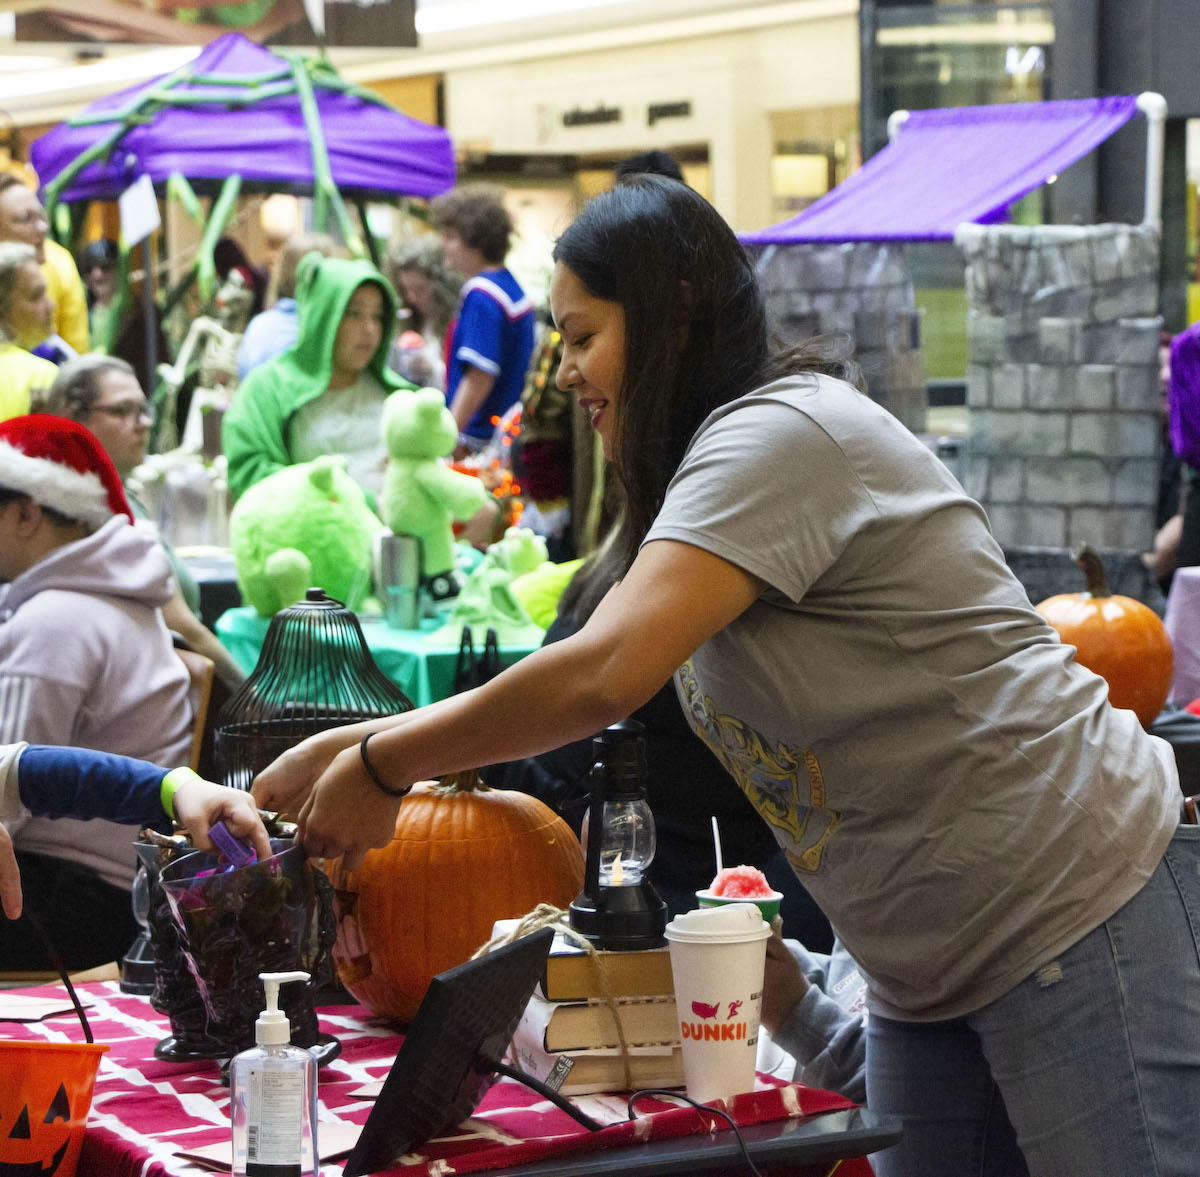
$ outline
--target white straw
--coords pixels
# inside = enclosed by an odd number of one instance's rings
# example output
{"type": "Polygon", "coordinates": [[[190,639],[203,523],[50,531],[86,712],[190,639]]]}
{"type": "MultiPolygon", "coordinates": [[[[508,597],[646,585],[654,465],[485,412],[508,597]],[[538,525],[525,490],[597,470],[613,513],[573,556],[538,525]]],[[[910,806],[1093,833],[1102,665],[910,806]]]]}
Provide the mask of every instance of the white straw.
{"type": "Polygon", "coordinates": [[[718,875],[723,868],[722,849],[717,819],[714,814],[711,819],[715,853],[716,866],[718,875]]]}

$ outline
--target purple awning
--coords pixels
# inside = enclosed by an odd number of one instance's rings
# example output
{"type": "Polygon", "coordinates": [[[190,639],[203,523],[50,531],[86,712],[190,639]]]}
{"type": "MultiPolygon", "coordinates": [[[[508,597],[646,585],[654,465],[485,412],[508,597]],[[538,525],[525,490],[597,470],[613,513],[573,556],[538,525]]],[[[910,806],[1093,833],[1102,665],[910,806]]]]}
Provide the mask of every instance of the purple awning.
{"type": "MultiPolygon", "coordinates": [[[[114,199],[135,179],[146,173],[159,186],[176,170],[192,181],[219,181],[237,172],[247,187],[309,188],[313,182],[312,153],[297,94],[268,97],[240,109],[214,104],[161,108],[146,121],[131,126],[107,160],[92,161],[61,194],[60,200],[114,199]]],[[[319,72],[313,78],[314,96],[326,143],[333,180],[343,194],[385,194],[430,197],[444,192],[455,183],[455,157],[449,133],[351,93],[322,86],[319,72]]],[[[228,34],[209,44],[188,67],[193,73],[237,80],[277,75],[288,69],[287,61],[237,34],[228,34]]],[[[44,186],[88,148],[111,134],[118,123],[110,121],[78,126],[64,122],[34,142],[30,160],[44,186]]],[[[89,104],[85,116],[122,109],[163,82],[160,77],[89,104]]],[[[204,97],[247,94],[246,85],[185,84],[173,90],[204,97]]]]}
{"type": "Polygon", "coordinates": [[[745,245],[762,245],[817,242],[952,240],[957,226],[965,222],[991,223],[1004,219],[1011,204],[1081,158],[1127,122],[1137,112],[1136,96],[930,110],[911,113],[893,141],[842,183],[793,218],[760,231],[738,235],[745,245]]]}

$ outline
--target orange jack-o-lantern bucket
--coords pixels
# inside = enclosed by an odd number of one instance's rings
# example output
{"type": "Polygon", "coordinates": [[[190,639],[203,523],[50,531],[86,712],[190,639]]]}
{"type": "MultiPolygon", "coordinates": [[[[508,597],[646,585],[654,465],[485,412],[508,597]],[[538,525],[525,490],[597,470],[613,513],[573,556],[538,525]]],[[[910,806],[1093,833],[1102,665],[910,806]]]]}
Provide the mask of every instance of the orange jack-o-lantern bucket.
{"type": "Polygon", "coordinates": [[[109,1049],[107,1045],[87,1043],[33,1043],[0,1040],[0,1177],[74,1177],[81,1147],[101,1054],[109,1049]]]}

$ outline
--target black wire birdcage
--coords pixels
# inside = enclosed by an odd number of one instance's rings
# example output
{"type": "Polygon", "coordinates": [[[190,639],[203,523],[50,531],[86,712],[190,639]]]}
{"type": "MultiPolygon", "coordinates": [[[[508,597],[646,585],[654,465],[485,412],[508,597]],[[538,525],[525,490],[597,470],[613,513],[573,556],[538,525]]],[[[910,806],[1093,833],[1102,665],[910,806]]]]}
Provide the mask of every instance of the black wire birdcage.
{"type": "Polygon", "coordinates": [[[371,655],[355,613],[317,588],[310,588],[304,600],[278,613],[271,622],[255,669],[221,710],[215,732],[215,759],[225,785],[248,790],[255,775],[304,738],[324,730],[411,710],[414,705],[380,670],[371,655]]]}

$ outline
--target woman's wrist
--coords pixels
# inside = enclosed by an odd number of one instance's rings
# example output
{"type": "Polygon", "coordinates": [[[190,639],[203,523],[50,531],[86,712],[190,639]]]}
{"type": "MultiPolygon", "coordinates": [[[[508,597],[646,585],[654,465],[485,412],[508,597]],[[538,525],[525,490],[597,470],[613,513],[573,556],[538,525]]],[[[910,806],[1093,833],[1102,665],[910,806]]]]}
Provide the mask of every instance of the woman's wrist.
{"type": "Polygon", "coordinates": [[[394,784],[385,779],[379,767],[372,761],[369,750],[369,742],[375,732],[368,732],[363,735],[359,745],[359,756],[365,773],[375,788],[389,797],[397,799],[404,797],[412,789],[412,784],[394,784]]]}

